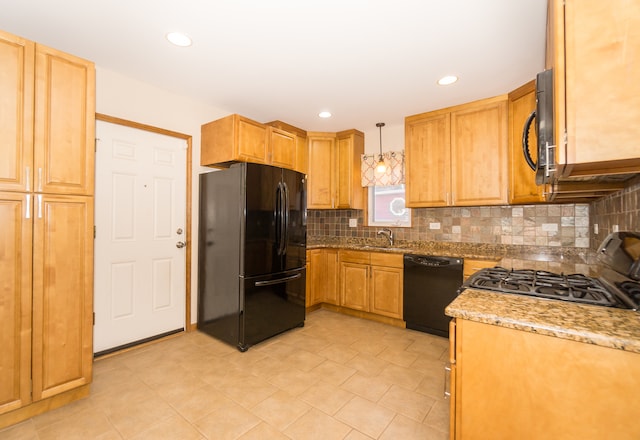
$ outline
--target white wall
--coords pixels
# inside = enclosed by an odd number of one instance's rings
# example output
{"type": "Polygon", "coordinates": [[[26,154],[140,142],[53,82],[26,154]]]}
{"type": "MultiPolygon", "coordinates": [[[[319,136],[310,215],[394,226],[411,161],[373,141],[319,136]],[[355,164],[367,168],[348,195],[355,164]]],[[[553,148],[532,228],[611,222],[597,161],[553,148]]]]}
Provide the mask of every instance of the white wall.
{"type": "MultiPolygon", "coordinates": [[[[382,151],[399,151],[404,150],[404,123],[388,124],[382,127],[382,151]]],[[[352,127],[364,132],[365,136],[365,154],[375,154],[379,153],[380,147],[380,129],[373,124],[372,128],[352,127]]]]}
{"type": "Polygon", "coordinates": [[[197,271],[198,253],[198,174],[212,169],[199,167],[200,157],[200,126],[204,123],[214,120],[233,112],[213,107],[186,97],[174,94],[145,83],[96,66],[96,112],[185,134],[192,136],[192,219],[191,230],[192,236],[191,305],[191,322],[197,322],[197,271]]]}

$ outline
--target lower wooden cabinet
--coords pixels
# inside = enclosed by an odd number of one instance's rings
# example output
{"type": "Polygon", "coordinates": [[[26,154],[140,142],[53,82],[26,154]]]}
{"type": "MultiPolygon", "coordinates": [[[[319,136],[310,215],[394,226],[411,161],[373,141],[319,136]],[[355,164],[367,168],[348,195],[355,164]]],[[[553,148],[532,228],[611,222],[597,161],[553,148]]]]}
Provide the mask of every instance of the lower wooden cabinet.
{"type": "Polygon", "coordinates": [[[93,315],[93,197],[24,193],[0,193],[0,250],[0,305],[0,372],[0,428],[56,406],[44,401],[69,391],[83,387],[91,382],[93,356],[92,347],[93,315]],[[28,409],[26,417],[13,414],[13,410],[28,409]],[[32,411],[30,405],[40,408],[32,411]]]}
{"type": "Polygon", "coordinates": [[[456,318],[454,331],[450,332],[452,369],[451,375],[452,405],[450,416],[452,420],[451,438],[457,440],[490,439],[577,439],[584,440],[609,439],[640,439],[640,424],[636,423],[640,403],[640,354],[569,340],[456,318]]]}
{"type": "Polygon", "coordinates": [[[338,271],[337,267],[338,255],[338,251],[334,249],[315,249],[307,251],[308,272],[307,270],[307,308],[322,303],[339,304],[338,295],[338,271]]]}
{"type": "Polygon", "coordinates": [[[402,296],[403,256],[399,254],[373,253],[357,251],[341,250],[339,254],[340,274],[340,305],[351,309],[402,319],[402,296]]]}
{"type": "Polygon", "coordinates": [[[371,263],[370,304],[370,311],[373,313],[399,319],[403,318],[403,255],[399,254],[370,253],[371,263]]]}

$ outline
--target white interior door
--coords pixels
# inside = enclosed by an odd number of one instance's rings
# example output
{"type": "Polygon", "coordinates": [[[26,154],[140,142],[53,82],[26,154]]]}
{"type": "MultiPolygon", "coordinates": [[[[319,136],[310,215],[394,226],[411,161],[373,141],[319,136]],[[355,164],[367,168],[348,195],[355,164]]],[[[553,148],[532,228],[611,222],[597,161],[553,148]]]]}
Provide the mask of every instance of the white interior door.
{"type": "Polygon", "coordinates": [[[186,239],[186,157],[187,145],[185,140],[103,121],[97,121],[96,177],[94,306],[95,312],[94,353],[101,352],[185,327],[186,248],[182,247],[186,239]]]}

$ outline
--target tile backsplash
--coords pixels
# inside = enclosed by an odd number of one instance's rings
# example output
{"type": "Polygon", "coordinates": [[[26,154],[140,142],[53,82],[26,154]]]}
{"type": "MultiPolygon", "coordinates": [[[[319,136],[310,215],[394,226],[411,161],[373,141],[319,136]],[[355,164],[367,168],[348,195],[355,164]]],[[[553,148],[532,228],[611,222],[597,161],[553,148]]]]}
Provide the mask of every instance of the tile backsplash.
{"type": "Polygon", "coordinates": [[[598,247],[608,234],[614,231],[614,226],[617,226],[620,231],[640,231],[640,177],[636,177],[626,188],[596,201],[590,204],[590,231],[594,232],[594,228],[597,223],[598,234],[592,233],[590,247],[596,251],[598,247]]]}
{"type": "MultiPolygon", "coordinates": [[[[422,241],[462,242],[536,246],[590,248],[589,204],[546,204],[541,205],[426,208],[412,209],[412,226],[408,228],[392,227],[397,240],[422,241]]],[[[375,238],[380,227],[364,227],[364,210],[308,210],[308,233],[310,237],[342,237],[375,238]],[[349,219],[357,219],[358,227],[349,227],[349,219]]]]}

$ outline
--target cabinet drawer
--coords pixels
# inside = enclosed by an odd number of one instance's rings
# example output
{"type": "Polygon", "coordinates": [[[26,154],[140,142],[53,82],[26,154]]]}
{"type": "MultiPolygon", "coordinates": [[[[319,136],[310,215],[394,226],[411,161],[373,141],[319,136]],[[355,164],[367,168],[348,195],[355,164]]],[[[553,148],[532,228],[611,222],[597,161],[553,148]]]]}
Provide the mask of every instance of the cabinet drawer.
{"type": "Polygon", "coordinates": [[[348,262],[366,264],[370,263],[370,252],[347,250],[339,250],[339,262],[348,262]]]}
{"type": "Polygon", "coordinates": [[[399,268],[403,268],[403,254],[383,253],[372,252],[370,255],[370,265],[381,266],[399,268]]]}

